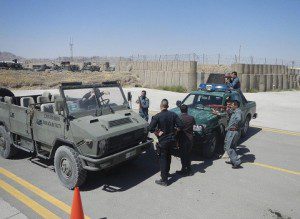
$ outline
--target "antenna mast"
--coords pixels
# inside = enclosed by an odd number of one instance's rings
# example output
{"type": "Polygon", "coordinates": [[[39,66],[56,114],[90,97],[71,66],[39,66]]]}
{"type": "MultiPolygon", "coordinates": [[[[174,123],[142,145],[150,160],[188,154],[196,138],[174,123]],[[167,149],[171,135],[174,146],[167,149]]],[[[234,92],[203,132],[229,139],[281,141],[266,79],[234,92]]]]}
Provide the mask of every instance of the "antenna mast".
{"type": "Polygon", "coordinates": [[[70,38],[70,44],[69,42],[70,50],[70,56],[72,62],[73,60],[73,44],[74,46],[73,42],[73,38],[71,36],[70,38]]]}

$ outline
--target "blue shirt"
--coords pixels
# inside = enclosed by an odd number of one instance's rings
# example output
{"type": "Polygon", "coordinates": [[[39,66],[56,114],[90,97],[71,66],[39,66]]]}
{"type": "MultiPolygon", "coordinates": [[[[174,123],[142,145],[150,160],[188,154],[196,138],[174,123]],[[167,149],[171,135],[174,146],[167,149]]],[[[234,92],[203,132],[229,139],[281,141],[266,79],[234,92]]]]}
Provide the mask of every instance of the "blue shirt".
{"type": "Polygon", "coordinates": [[[234,89],[240,89],[240,79],[237,77],[233,79],[232,83],[231,83],[228,85],[234,89]]]}

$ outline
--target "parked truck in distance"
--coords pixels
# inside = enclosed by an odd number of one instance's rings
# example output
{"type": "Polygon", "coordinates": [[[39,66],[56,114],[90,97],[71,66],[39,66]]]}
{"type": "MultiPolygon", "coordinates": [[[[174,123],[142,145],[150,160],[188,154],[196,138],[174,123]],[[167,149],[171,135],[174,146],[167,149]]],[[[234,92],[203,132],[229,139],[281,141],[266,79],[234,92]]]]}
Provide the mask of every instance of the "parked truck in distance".
{"type": "Polygon", "coordinates": [[[47,91],[41,95],[23,96],[15,97],[13,93],[7,89],[0,87],[0,152],[2,157],[7,158],[11,158],[19,150],[26,151],[39,158],[53,161],[56,172],[62,184],[69,189],[82,185],[85,181],[87,171],[97,171],[114,166],[128,160],[135,158],[152,145],[152,139],[148,139],[148,123],[144,120],[136,113],[130,109],[122,88],[118,82],[106,82],[101,84],[63,83],[59,89],[59,94],[51,94],[47,91]]]}

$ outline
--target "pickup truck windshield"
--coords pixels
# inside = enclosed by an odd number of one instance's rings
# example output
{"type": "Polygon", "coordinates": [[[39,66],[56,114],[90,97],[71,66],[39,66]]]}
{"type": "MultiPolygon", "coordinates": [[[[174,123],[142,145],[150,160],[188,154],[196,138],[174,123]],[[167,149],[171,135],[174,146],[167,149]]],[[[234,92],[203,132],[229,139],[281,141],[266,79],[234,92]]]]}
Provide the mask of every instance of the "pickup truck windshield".
{"type": "Polygon", "coordinates": [[[115,110],[116,107],[123,106],[126,104],[126,100],[125,100],[121,91],[119,87],[101,87],[97,88],[88,88],[72,89],[64,90],[64,94],[66,98],[66,101],[70,115],[80,113],[91,111],[95,111],[97,108],[102,109],[107,108],[115,110]]]}
{"type": "Polygon", "coordinates": [[[201,107],[211,105],[222,105],[222,102],[223,98],[219,96],[208,95],[198,94],[190,94],[184,99],[183,104],[184,104],[190,107],[201,107]]]}

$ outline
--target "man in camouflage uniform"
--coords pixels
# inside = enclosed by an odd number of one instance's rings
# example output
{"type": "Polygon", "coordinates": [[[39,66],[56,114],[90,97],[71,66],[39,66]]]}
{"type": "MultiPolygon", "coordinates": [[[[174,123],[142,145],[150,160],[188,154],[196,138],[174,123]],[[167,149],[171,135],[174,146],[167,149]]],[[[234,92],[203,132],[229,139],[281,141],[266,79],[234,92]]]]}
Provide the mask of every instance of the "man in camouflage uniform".
{"type": "Polygon", "coordinates": [[[242,124],[243,118],[241,109],[239,108],[240,104],[239,100],[235,99],[232,99],[232,114],[229,121],[228,125],[226,129],[227,131],[224,144],[224,149],[227,153],[230,159],[230,161],[226,161],[226,163],[231,164],[233,169],[241,168],[241,161],[238,157],[238,156],[236,152],[236,148],[238,141],[240,137],[240,130],[242,126],[242,124]]]}

